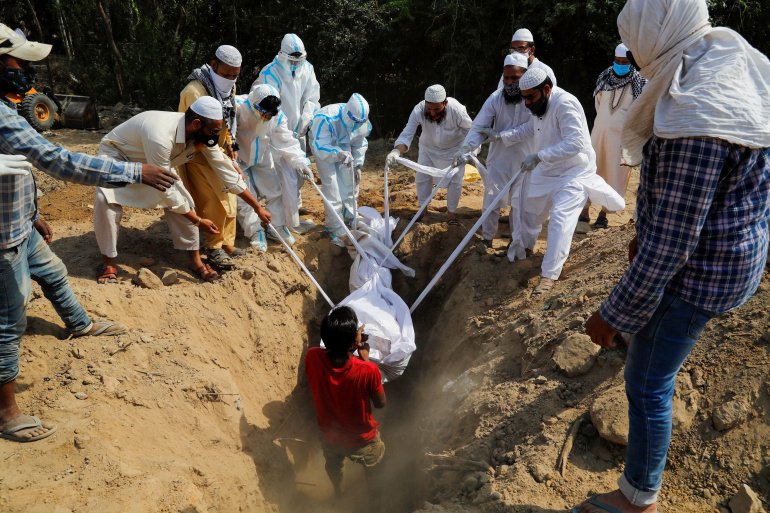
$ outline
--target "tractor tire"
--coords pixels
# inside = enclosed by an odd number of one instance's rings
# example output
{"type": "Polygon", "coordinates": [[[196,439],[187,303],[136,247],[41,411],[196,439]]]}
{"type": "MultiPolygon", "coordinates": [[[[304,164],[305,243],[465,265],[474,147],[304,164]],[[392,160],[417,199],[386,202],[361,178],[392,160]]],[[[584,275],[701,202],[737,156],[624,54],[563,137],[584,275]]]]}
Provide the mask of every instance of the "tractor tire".
{"type": "Polygon", "coordinates": [[[35,93],[25,97],[19,107],[19,112],[29,123],[34,128],[39,132],[49,130],[54,124],[57,108],[53,100],[44,94],[40,93],[35,93]]]}

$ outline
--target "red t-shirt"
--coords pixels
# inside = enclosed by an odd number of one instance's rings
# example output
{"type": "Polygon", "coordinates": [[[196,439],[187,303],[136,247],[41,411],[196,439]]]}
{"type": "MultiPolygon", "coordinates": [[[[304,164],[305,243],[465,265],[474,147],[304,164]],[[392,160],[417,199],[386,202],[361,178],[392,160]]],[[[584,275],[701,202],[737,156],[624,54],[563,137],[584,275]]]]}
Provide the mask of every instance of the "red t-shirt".
{"type": "Polygon", "coordinates": [[[350,448],[355,448],[365,445],[374,439],[379,425],[372,415],[371,397],[383,391],[380,371],[374,363],[363,361],[356,357],[350,357],[343,367],[334,368],[324,349],[316,347],[309,349],[306,356],[305,369],[313,396],[319,427],[326,442],[332,445],[350,448]]]}

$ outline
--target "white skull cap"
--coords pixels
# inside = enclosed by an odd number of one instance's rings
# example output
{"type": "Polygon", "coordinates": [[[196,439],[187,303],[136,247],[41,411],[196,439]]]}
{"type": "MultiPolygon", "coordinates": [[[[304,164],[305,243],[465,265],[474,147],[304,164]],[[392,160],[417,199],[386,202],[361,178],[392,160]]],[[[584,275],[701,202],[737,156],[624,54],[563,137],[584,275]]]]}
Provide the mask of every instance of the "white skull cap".
{"type": "Polygon", "coordinates": [[[205,118],[212,120],[223,120],[223,113],[222,104],[214,98],[210,96],[202,96],[190,105],[190,109],[197,114],[205,118]]]}
{"type": "Polygon", "coordinates": [[[360,93],[353,93],[343,109],[343,118],[346,123],[350,122],[363,123],[368,120],[369,112],[369,104],[360,93]]]}
{"type": "Polygon", "coordinates": [[[541,68],[531,68],[523,75],[519,82],[519,87],[522,91],[535,88],[541,85],[547,78],[547,73],[541,68]]]}
{"type": "Polygon", "coordinates": [[[281,42],[281,52],[287,55],[298,52],[302,54],[303,57],[306,56],[306,52],[304,44],[302,40],[295,34],[291,33],[284,35],[284,36],[281,42]]]}
{"type": "Polygon", "coordinates": [[[615,47],[615,57],[623,57],[623,58],[627,57],[628,48],[622,43],[621,43],[615,47]]]}
{"type": "Polygon", "coordinates": [[[529,67],[528,55],[519,52],[515,52],[506,56],[504,62],[504,66],[515,66],[526,69],[529,67]]]}
{"type": "Polygon", "coordinates": [[[435,103],[441,103],[445,101],[447,97],[445,89],[441,84],[435,84],[428,87],[425,92],[424,98],[426,102],[435,103]]]}
{"type": "Polygon", "coordinates": [[[253,105],[259,105],[266,97],[270,96],[274,96],[280,100],[280,94],[278,90],[273,86],[268,84],[258,84],[252,88],[248,96],[249,102],[253,105]]]}
{"type": "Polygon", "coordinates": [[[222,45],[217,48],[215,54],[216,58],[220,61],[229,66],[236,67],[240,67],[242,63],[242,57],[240,52],[234,47],[230,45],[222,45]]]}
{"type": "Polygon", "coordinates": [[[529,29],[523,28],[519,28],[513,35],[511,41],[520,41],[534,43],[533,35],[529,29]]]}

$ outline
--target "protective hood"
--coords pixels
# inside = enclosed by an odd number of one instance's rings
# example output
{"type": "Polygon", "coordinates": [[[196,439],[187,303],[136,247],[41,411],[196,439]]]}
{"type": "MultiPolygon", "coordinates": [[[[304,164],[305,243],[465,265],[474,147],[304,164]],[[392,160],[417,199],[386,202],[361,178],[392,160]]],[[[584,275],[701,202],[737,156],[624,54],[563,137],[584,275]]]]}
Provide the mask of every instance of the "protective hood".
{"type": "Polygon", "coordinates": [[[248,98],[251,108],[256,111],[257,114],[261,113],[273,116],[278,115],[278,107],[280,104],[280,93],[276,88],[268,84],[258,84],[252,88],[248,96],[248,98]],[[268,99],[273,96],[276,99],[271,101],[264,101],[268,99]]]}
{"type": "Polygon", "coordinates": [[[343,109],[342,115],[344,124],[348,127],[349,131],[352,132],[357,129],[368,121],[369,111],[369,103],[358,93],[354,93],[352,95],[343,109]]]}
{"type": "Polygon", "coordinates": [[[279,59],[286,63],[292,73],[296,72],[299,67],[305,62],[307,55],[304,44],[300,38],[295,34],[286,34],[283,38],[281,44],[281,49],[279,53],[279,59]]]}

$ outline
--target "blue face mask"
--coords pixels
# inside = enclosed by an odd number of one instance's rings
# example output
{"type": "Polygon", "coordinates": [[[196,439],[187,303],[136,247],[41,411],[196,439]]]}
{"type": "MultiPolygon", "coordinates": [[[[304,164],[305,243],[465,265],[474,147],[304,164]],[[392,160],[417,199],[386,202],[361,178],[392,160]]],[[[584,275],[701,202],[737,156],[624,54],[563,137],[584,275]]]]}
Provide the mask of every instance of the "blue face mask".
{"type": "Polygon", "coordinates": [[[631,65],[629,64],[619,64],[615,62],[614,64],[613,62],[613,70],[616,75],[620,77],[624,76],[630,73],[631,65]]]}

